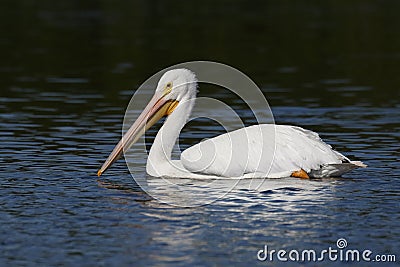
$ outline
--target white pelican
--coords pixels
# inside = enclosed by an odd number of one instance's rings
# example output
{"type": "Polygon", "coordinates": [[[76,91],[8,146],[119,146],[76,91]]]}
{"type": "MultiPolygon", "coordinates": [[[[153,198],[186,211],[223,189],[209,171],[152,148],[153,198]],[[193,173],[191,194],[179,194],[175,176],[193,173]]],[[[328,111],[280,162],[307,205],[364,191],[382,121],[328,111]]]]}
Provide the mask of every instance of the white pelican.
{"type": "Polygon", "coordinates": [[[144,110],[116,146],[98,172],[98,177],[126,150],[134,144],[144,132],[162,117],[168,116],[160,129],[149,152],[146,168],[147,174],[157,177],[208,178],[224,177],[247,178],[278,178],[292,176],[302,178],[339,176],[346,172],[359,167],[367,167],[361,161],[351,161],[343,155],[335,151],[320,139],[317,133],[294,126],[267,124],[255,125],[239,129],[201,142],[183,151],[181,155],[181,160],[171,160],[172,150],[181,130],[188,120],[193,107],[197,89],[197,80],[195,74],[187,69],[175,69],[166,72],[159,81],[154,95],[144,110]]]}

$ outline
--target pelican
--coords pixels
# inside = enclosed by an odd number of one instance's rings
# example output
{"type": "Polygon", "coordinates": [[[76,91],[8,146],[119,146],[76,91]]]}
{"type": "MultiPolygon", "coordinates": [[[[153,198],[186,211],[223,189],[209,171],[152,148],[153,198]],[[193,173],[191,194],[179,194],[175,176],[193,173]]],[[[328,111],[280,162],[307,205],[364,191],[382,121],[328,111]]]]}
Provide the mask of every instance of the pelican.
{"type": "Polygon", "coordinates": [[[197,90],[197,80],[195,74],[187,69],[174,69],[164,73],[159,81],[153,97],[140,115],[115,147],[96,175],[100,176],[104,172],[129,148],[154,124],[162,117],[167,116],[152,145],[147,159],[146,172],[150,175],[156,177],[195,178],[272,178],[295,177],[301,178],[320,177],[336,177],[355,168],[367,166],[359,161],[352,161],[323,142],[317,133],[299,127],[287,125],[263,124],[246,127],[205,140],[187,149],[181,153],[180,160],[171,160],[172,150],[180,132],[188,120],[192,110],[197,90]]]}

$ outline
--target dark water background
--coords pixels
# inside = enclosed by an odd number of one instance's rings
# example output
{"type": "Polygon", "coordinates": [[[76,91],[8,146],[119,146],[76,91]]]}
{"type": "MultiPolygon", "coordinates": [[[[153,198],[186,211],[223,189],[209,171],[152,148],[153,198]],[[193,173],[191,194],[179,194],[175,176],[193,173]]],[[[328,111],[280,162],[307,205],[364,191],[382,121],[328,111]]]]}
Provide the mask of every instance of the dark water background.
{"type": "MultiPolygon", "coordinates": [[[[218,266],[227,265],[244,266],[281,264],[257,262],[256,253],[266,244],[272,249],[326,249],[342,237],[346,238],[351,249],[370,249],[376,254],[396,254],[399,262],[400,232],[399,176],[400,126],[400,38],[399,1],[191,1],[22,1],[1,1],[0,70],[0,191],[0,265],[137,266],[218,266]],[[250,76],[262,89],[270,103],[277,123],[298,125],[319,132],[322,138],[349,157],[364,161],[370,168],[351,172],[341,179],[304,181],[285,179],[267,183],[256,190],[243,185],[236,188],[222,199],[210,205],[191,209],[171,207],[149,197],[134,183],[122,159],[98,182],[95,173],[120,136],[124,111],[135,88],[155,72],[174,64],[193,60],[212,60],[234,66],[250,76]]],[[[187,145],[218,133],[218,126],[195,121],[190,123],[179,141],[187,145]]],[[[199,94],[213,97],[216,92],[204,86],[199,94]]],[[[240,110],[240,104],[226,94],[225,101],[240,110]]],[[[170,194],[165,188],[159,188],[159,194],[170,194]]],[[[340,263],[325,261],[324,265],[336,265],[340,263]]]]}

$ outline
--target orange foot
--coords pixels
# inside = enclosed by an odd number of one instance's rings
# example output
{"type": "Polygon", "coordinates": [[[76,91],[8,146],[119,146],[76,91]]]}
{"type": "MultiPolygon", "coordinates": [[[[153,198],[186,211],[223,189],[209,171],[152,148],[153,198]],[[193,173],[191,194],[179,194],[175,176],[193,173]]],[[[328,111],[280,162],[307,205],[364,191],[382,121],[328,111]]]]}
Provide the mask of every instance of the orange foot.
{"type": "Polygon", "coordinates": [[[300,171],[296,171],[291,174],[291,177],[301,178],[304,179],[308,179],[310,178],[306,172],[302,169],[298,170],[300,171]]]}

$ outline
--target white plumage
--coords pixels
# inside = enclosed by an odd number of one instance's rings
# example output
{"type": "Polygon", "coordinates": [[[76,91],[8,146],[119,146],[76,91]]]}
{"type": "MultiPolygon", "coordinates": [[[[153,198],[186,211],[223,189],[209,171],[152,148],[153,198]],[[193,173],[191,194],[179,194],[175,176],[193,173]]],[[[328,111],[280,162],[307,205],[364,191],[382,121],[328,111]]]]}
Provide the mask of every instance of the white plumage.
{"type": "Polygon", "coordinates": [[[181,130],[186,123],[193,107],[197,88],[197,81],[194,73],[186,69],[177,69],[166,72],[160,80],[153,98],[137,120],[114,149],[97,174],[100,175],[120,156],[123,150],[129,148],[145,130],[157,121],[161,116],[169,115],[159,131],[151,148],[146,168],[148,174],[158,177],[162,176],[192,178],[213,178],[228,177],[251,178],[276,178],[294,176],[303,177],[320,177],[339,176],[352,169],[366,166],[362,162],[351,161],[341,154],[333,150],[330,145],[324,143],[316,133],[299,127],[283,125],[264,124],[251,126],[227,133],[199,143],[183,151],[180,160],[171,160],[172,149],[181,130]],[[294,174],[301,171],[301,176],[294,174]]]}
{"type": "Polygon", "coordinates": [[[181,158],[183,166],[191,172],[198,172],[220,176],[236,177],[254,173],[258,177],[288,177],[294,172],[302,169],[308,173],[314,170],[319,170],[323,165],[330,164],[338,164],[347,159],[339,153],[331,149],[331,147],[322,141],[316,133],[298,127],[283,125],[262,124],[244,128],[212,138],[189,148],[183,152],[181,158]],[[218,151],[215,156],[208,151],[218,151]],[[194,160],[200,158],[202,159],[197,161],[194,160]]]}

